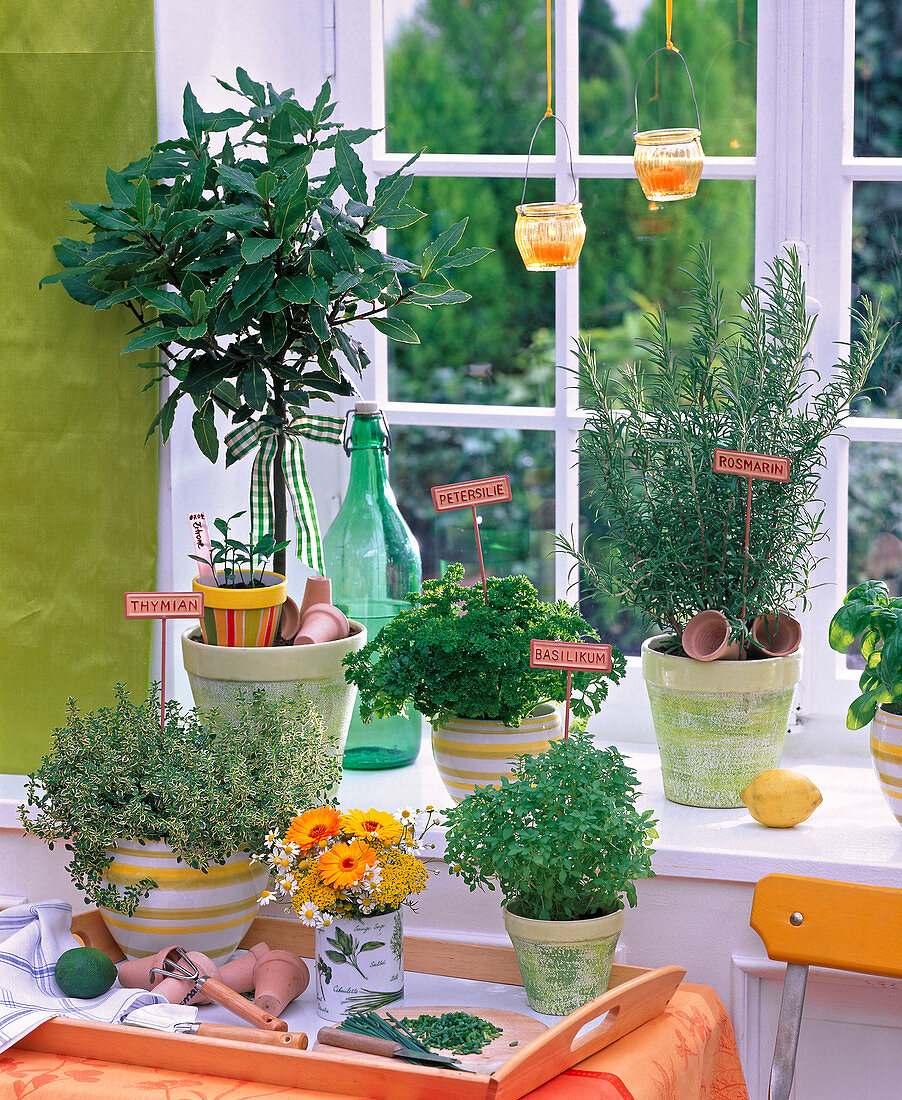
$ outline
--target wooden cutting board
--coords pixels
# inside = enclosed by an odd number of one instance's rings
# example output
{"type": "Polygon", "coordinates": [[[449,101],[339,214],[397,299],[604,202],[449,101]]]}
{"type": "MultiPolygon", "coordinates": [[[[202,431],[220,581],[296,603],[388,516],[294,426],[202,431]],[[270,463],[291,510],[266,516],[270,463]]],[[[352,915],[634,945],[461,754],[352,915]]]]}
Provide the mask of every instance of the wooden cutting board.
{"type": "MultiPolygon", "coordinates": [[[[389,1013],[397,1019],[424,1015],[437,1016],[450,1013],[462,1012],[477,1016],[502,1029],[502,1034],[487,1044],[479,1054],[455,1055],[461,1066],[476,1073],[491,1074],[527,1044],[547,1031],[549,1027],[540,1021],[516,1012],[479,1007],[441,1006],[410,1006],[377,1010],[386,1019],[389,1013]]],[[[372,1057],[372,1055],[362,1055],[355,1051],[323,1046],[316,1042],[312,1049],[344,1054],[354,1057],[372,1057]]],[[[390,1061],[400,1061],[396,1057],[390,1061]]]]}

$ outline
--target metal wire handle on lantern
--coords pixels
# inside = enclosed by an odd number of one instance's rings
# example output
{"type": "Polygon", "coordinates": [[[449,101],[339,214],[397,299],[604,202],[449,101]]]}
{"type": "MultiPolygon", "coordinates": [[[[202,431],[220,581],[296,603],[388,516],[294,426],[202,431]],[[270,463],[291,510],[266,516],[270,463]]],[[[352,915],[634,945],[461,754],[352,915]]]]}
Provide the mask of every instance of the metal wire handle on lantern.
{"type": "Polygon", "coordinates": [[[546,0],[546,64],[547,106],[546,111],[534,130],[528,151],[521,203],[516,209],[515,241],[526,268],[531,271],[550,270],[573,267],[577,263],[585,237],[586,229],[582,216],[582,204],[577,201],[577,185],[573,165],[572,149],[565,123],[553,113],[552,98],[551,0],[546,0]],[[551,202],[526,204],[525,200],[529,166],[536,137],[541,126],[549,117],[557,122],[563,129],[567,144],[569,169],[573,188],[572,199],[568,203],[551,202]]]}
{"type": "Polygon", "coordinates": [[[700,137],[700,116],[693,83],[688,65],[683,56],[671,40],[672,0],[667,0],[667,33],[666,44],[648,55],[638,75],[634,92],[635,122],[634,166],[638,180],[647,199],[654,202],[672,201],[694,197],[701,176],[704,158],[700,137]],[[644,131],[639,131],[638,89],[643,74],[650,61],[661,52],[676,53],[686,71],[696,115],[696,128],[675,128],[644,131]]]}

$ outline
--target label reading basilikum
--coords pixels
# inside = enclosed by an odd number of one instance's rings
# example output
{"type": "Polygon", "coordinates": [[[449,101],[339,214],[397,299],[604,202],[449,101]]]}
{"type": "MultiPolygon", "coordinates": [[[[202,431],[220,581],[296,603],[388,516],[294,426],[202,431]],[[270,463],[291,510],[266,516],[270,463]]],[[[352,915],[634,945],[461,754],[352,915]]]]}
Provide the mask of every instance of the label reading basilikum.
{"type": "Polygon", "coordinates": [[[612,645],[603,643],[570,643],[552,640],[532,639],[530,643],[530,666],[536,668],[559,669],[575,671],[591,671],[601,673],[610,673],[612,666],[612,645]]]}

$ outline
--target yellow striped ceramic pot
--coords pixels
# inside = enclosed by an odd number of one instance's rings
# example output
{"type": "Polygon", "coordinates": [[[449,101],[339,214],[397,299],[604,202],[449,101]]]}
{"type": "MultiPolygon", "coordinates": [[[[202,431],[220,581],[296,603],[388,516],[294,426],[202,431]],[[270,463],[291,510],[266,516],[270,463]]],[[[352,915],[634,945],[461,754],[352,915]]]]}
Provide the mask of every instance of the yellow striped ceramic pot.
{"type": "Polygon", "coordinates": [[[110,932],[126,956],[131,959],[149,956],[165,946],[177,944],[188,950],[202,951],[217,963],[224,961],[235,949],[249,927],[257,911],[257,900],[266,886],[269,873],[260,865],[251,863],[247,854],[237,852],[220,864],[211,865],[205,873],[178,862],[172,849],[164,843],[120,840],[108,851],[114,859],[104,877],[119,888],[150,878],[158,883],[130,917],[100,906],[99,910],[110,932]]]}
{"type": "Polygon", "coordinates": [[[894,714],[878,708],[870,730],[870,748],[873,765],[883,794],[890,809],[898,822],[902,825],[902,715],[894,714]]]}
{"type": "Polygon", "coordinates": [[[441,725],[433,727],[432,740],[434,758],[443,783],[455,802],[460,802],[478,786],[498,786],[502,776],[511,776],[515,757],[525,754],[536,755],[546,752],[552,743],[562,737],[563,729],[560,714],[552,704],[542,703],[517,727],[504,726],[499,720],[454,718],[441,725]]]}
{"type": "Polygon", "coordinates": [[[200,623],[203,642],[210,645],[233,647],[269,647],[275,645],[282,608],[287,596],[287,581],[281,573],[263,572],[265,586],[260,588],[230,588],[204,584],[195,576],[193,583],[193,590],[204,594],[204,612],[200,623]]]}

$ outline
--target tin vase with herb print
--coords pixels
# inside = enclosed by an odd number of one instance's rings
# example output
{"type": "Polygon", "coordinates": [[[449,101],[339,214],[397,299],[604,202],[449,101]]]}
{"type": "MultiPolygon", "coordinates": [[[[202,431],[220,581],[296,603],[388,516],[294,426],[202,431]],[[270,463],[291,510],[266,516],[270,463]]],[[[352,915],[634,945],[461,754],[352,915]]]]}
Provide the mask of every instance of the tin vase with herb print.
{"type": "Polygon", "coordinates": [[[337,1021],[352,1012],[374,1010],[402,1000],[403,994],[403,927],[401,911],[397,909],[381,915],[336,918],[330,926],[317,927],[315,935],[315,983],[318,1014],[326,1020],[337,1021]]]}

